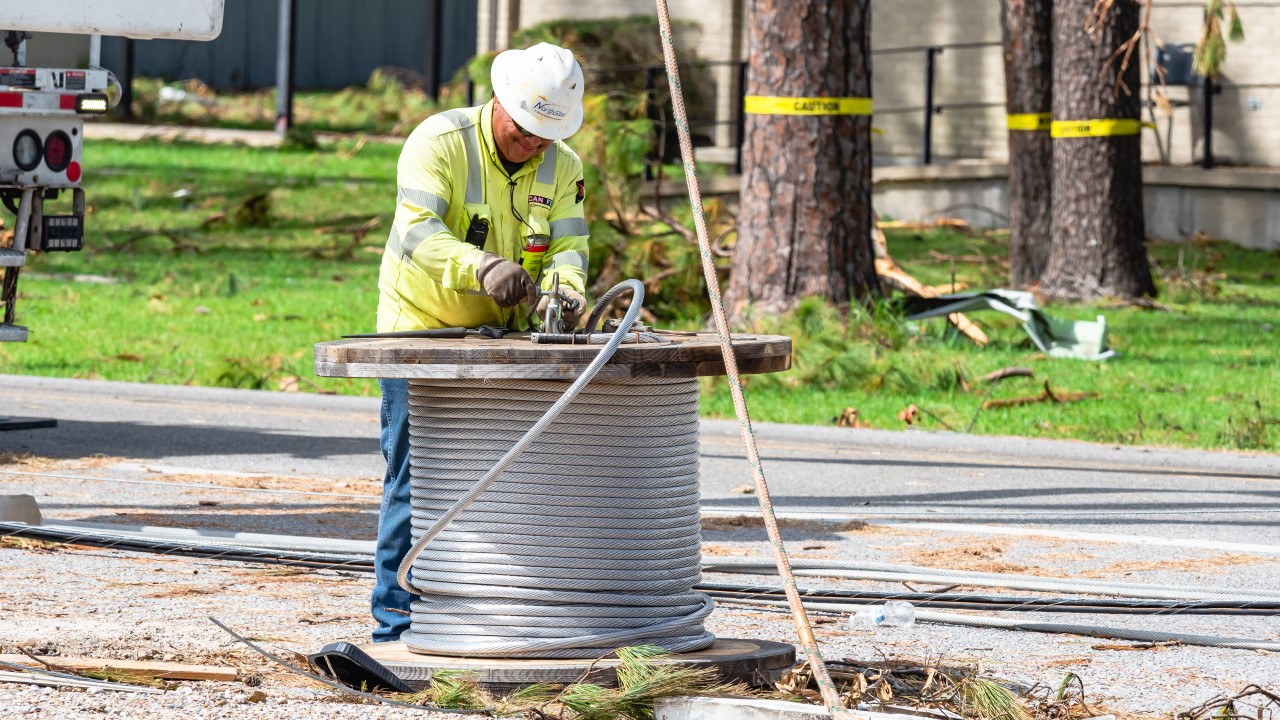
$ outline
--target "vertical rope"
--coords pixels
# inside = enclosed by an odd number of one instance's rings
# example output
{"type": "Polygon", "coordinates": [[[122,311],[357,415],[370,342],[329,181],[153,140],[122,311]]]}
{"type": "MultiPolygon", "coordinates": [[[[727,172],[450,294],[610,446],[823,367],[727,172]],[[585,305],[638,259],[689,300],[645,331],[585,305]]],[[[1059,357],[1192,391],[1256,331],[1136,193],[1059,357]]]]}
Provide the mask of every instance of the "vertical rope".
{"type": "Polygon", "coordinates": [[[757,448],[742,388],[709,240],[696,172],[687,116],[675,53],[670,19],[666,0],[655,0],[665,61],[687,185],[700,249],[701,260],[732,398],[756,491],[775,562],[784,586],[789,607],[803,648],[827,710],[834,715],[845,712],[838,693],[827,671],[798,591],[777,522],[757,448]]]}

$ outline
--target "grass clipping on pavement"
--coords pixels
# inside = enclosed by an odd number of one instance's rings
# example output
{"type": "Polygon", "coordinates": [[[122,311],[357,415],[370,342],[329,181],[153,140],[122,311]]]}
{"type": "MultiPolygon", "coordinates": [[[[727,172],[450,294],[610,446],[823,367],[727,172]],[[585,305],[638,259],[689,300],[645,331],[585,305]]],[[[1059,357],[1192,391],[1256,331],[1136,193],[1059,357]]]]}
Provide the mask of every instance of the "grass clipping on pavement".
{"type": "Polygon", "coordinates": [[[530,686],[507,696],[498,697],[484,690],[473,674],[464,672],[437,672],[428,688],[410,695],[400,694],[391,697],[406,702],[462,710],[488,710],[499,716],[523,716],[540,720],[560,719],[585,720],[653,720],[654,702],[661,698],[696,695],[752,695],[753,691],[740,683],[722,683],[715,668],[695,668],[673,663],[659,662],[668,654],[663,649],[652,646],[618,648],[617,687],[584,682],[571,684],[563,688],[542,684],[530,686]]]}

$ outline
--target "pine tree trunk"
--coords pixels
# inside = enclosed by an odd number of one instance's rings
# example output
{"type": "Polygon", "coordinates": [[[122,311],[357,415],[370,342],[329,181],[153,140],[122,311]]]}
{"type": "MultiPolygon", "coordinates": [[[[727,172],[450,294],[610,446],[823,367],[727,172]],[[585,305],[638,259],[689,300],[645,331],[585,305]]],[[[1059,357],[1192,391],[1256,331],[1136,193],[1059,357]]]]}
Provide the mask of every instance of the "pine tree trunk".
{"type": "MultiPolygon", "coordinates": [[[[738,232],[726,302],[728,311],[737,320],[748,302],[755,314],[788,311],[801,297],[820,296],[845,305],[852,297],[864,302],[879,295],[872,243],[870,116],[851,115],[780,115],[748,114],[746,124],[738,232]]],[[[748,95],[787,97],[870,97],[870,0],[753,0],[748,95]]]]}
{"type": "MultiPolygon", "coordinates": [[[[1109,296],[1131,298],[1156,295],[1146,253],[1140,139],[1139,134],[1098,137],[1057,137],[1053,142],[1052,247],[1039,291],[1049,298],[1085,301],[1109,296]]],[[[1093,34],[1085,31],[1096,0],[1056,0],[1054,14],[1054,122],[1072,120],[1139,119],[1140,53],[1135,52],[1127,70],[1118,78],[1119,60],[1104,68],[1109,57],[1139,29],[1141,5],[1137,0],[1115,0],[1093,34]]]]}
{"type": "MultiPolygon", "coordinates": [[[[1052,142],[1048,127],[1031,129],[1011,121],[1008,136],[1009,149],[1010,261],[1010,282],[1014,288],[1024,288],[1038,283],[1045,268],[1050,248],[1052,158],[1052,142]]],[[[1052,111],[1052,83],[1053,75],[1052,30],[1053,0],[1000,0],[1006,87],[1007,112],[1011,115],[1049,115],[1052,111]]]]}

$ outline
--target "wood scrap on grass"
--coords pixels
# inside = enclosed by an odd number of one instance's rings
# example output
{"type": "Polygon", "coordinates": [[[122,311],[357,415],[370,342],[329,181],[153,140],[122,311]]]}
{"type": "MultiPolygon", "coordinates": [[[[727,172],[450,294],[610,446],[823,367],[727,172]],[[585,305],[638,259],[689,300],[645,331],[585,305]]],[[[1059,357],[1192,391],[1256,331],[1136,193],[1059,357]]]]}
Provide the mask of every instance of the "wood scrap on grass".
{"type": "MultiPolygon", "coordinates": [[[[885,285],[914,296],[929,298],[938,297],[940,293],[933,288],[924,285],[900,268],[889,254],[887,247],[887,240],[882,230],[878,226],[873,228],[873,241],[876,273],[885,285]]],[[[947,320],[961,332],[981,347],[989,344],[989,339],[981,329],[960,312],[947,315],[947,320]]]]}
{"type": "Polygon", "coordinates": [[[984,401],[982,409],[987,409],[1005,407],[1010,407],[1048,402],[1053,402],[1059,404],[1064,404],[1098,397],[1098,393],[1090,392],[1074,392],[1054,391],[1046,380],[1042,391],[1039,395],[989,400],[984,401]]]}

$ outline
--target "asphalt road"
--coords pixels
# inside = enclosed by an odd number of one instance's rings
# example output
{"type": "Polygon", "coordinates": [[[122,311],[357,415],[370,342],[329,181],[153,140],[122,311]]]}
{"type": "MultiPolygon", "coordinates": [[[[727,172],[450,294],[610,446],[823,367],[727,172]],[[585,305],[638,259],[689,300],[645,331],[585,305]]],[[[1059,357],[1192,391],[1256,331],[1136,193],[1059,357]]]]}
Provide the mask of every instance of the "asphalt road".
{"type": "MultiPolygon", "coordinates": [[[[790,523],[784,529],[793,557],[914,564],[950,569],[1210,588],[1280,591],[1280,456],[1142,448],[936,433],[878,431],[760,424],[756,430],[775,505],[781,517],[865,520],[869,525],[790,523]]],[[[0,494],[32,494],[48,520],[203,528],[202,532],[245,531],[372,540],[376,527],[381,460],[377,448],[377,399],[176,387],[0,375],[0,415],[56,418],[58,428],[0,433],[0,494]],[[4,453],[36,457],[25,465],[4,453]]],[[[1272,684],[1277,674],[1274,654],[1190,646],[1141,649],[1077,634],[1040,634],[927,623],[871,636],[846,631],[840,621],[826,618],[819,630],[828,657],[885,656],[980,658],[1007,678],[1055,686],[1067,669],[1087,677],[1089,696],[1124,710],[1165,713],[1253,683],[1272,684]]],[[[703,514],[752,515],[757,509],[735,422],[703,422],[701,434],[703,514]]],[[[1021,612],[1017,618],[1280,641],[1275,615],[1182,614],[1130,615],[1021,612]]],[[[704,559],[739,556],[769,557],[765,534],[756,526],[704,521],[704,559]]],[[[721,635],[793,640],[786,616],[727,606],[713,614],[712,630],[721,635]]],[[[902,591],[902,584],[804,577],[802,585],[902,591]]],[[[36,604],[15,625],[54,635],[61,632],[36,604]]],[[[37,575],[75,573],[52,567],[63,555],[21,555],[37,575]]],[[[777,583],[776,578],[706,573],[707,582],[777,583]]],[[[364,594],[357,591],[344,607],[358,633],[364,594]]],[[[77,574],[99,555],[73,553],[64,557],[77,574]]],[[[162,567],[190,573],[188,561],[174,558],[162,567]]],[[[109,572],[126,572],[134,565],[118,558],[109,572]]],[[[184,625],[167,629],[179,635],[198,632],[184,625]]],[[[268,601],[250,595],[254,609],[268,601]]]]}
{"type": "MultiPolygon", "coordinates": [[[[782,513],[847,514],[870,519],[969,524],[1009,524],[1046,531],[1176,535],[1182,539],[1280,546],[1280,456],[1135,447],[928,432],[897,432],[759,424],[755,427],[775,505],[782,513]]],[[[134,459],[164,473],[226,472],[342,479],[381,477],[382,464],[378,449],[377,399],[0,375],[0,415],[57,418],[58,428],[0,433],[0,449],[71,460],[98,455],[134,459]]],[[[711,509],[753,511],[757,498],[740,490],[751,482],[735,422],[704,421],[701,435],[703,503],[711,509]]]]}

